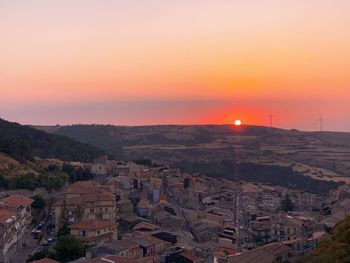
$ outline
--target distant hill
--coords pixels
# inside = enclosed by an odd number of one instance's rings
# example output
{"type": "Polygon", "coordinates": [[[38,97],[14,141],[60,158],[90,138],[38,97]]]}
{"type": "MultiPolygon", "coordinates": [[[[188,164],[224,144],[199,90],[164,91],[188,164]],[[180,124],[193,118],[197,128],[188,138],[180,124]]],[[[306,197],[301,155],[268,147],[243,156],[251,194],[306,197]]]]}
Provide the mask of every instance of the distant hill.
{"type": "Polygon", "coordinates": [[[0,119],[0,152],[4,153],[8,156],[18,160],[32,160],[34,156],[45,158],[57,158],[66,161],[81,161],[86,162],[91,161],[95,158],[104,154],[104,151],[90,145],[76,141],[74,139],[59,135],[50,134],[45,132],[28,126],[24,126],[19,124],[0,119]]]}
{"type": "Polygon", "coordinates": [[[264,177],[263,182],[274,177],[274,167],[278,166],[287,167],[300,174],[319,180],[332,181],[345,181],[350,183],[350,133],[332,132],[306,132],[295,130],[288,130],[259,126],[242,126],[238,128],[231,125],[176,125],[142,126],[131,127],[127,126],[97,125],[74,125],[70,126],[38,127],[54,133],[70,137],[82,142],[91,144],[100,148],[120,159],[150,159],[182,168],[186,172],[201,172],[213,176],[221,175],[232,178],[234,171],[233,164],[236,159],[243,163],[257,164],[261,166],[254,178],[264,177]],[[271,176],[262,175],[258,173],[267,165],[271,166],[271,176]]]}

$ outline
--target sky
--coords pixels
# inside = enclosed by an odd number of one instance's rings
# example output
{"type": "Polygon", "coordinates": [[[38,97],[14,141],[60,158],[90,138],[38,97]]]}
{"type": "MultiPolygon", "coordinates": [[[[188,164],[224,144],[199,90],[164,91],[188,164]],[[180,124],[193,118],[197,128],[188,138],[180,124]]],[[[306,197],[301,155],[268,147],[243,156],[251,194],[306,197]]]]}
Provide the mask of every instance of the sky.
{"type": "Polygon", "coordinates": [[[0,0],[0,117],[25,124],[51,125],[56,124],[92,123],[126,125],[175,124],[212,124],[231,123],[236,119],[241,119],[244,124],[269,125],[269,115],[273,114],[273,126],[306,130],[319,130],[318,118],[323,114],[325,130],[350,131],[350,1],[346,0],[214,0],[51,0],[0,0]]]}

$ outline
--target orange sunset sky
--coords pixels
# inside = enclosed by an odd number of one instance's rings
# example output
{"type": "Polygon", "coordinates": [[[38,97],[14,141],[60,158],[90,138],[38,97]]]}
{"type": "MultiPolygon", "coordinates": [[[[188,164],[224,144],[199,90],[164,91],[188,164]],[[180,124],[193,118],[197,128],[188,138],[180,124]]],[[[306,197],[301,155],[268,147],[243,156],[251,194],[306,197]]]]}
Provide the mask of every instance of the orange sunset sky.
{"type": "Polygon", "coordinates": [[[350,131],[350,0],[284,0],[125,0],[58,0],[54,1],[40,0],[23,1],[15,0],[0,0],[0,117],[25,124],[42,124],[105,123],[128,125],[161,124],[190,124],[229,123],[238,118],[247,124],[268,125],[270,112],[274,115],[274,126],[309,130],[319,130],[319,124],[316,120],[323,114],[325,128],[329,130],[350,131]]]}

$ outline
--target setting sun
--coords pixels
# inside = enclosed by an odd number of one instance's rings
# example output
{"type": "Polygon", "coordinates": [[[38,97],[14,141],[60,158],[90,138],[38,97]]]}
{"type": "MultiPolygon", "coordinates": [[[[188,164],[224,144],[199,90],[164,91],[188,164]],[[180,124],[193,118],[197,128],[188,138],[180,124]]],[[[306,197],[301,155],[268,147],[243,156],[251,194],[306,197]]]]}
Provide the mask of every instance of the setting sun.
{"type": "Polygon", "coordinates": [[[235,126],[241,126],[242,123],[241,120],[235,120],[234,123],[235,126]]]}

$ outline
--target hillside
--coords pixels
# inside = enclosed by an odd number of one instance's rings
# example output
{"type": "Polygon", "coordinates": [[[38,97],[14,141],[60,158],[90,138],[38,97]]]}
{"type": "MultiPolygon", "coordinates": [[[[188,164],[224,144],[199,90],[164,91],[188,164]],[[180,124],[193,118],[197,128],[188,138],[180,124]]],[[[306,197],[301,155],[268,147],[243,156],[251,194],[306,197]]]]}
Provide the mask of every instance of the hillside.
{"type": "Polygon", "coordinates": [[[66,161],[81,161],[86,162],[91,161],[95,158],[104,154],[102,150],[90,145],[76,141],[73,139],[63,136],[51,134],[33,128],[28,126],[23,126],[17,123],[10,122],[0,119],[0,152],[7,154],[8,156],[21,161],[26,160],[32,160],[34,156],[45,158],[57,158],[66,161]]]}
{"type": "Polygon", "coordinates": [[[294,171],[312,178],[323,180],[346,181],[350,182],[350,133],[330,132],[305,132],[294,130],[287,130],[257,126],[244,126],[237,128],[231,125],[207,125],[187,126],[175,125],[130,127],[106,125],[74,125],[54,128],[46,127],[46,129],[51,130],[56,134],[68,136],[75,139],[101,148],[119,158],[132,159],[147,158],[177,166],[182,168],[186,171],[210,171],[223,174],[232,174],[232,169],[223,162],[235,162],[236,157],[241,162],[269,165],[291,167],[294,171]]]}
{"type": "Polygon", "coordinates": [[[36,173],[38,169],[36,168],[34,164],[28,161],[23,160],[20,162],[3,153],[0,153],[0,176],[8,176],[19,175],[23,175],[31,173],[36,173]]]}

